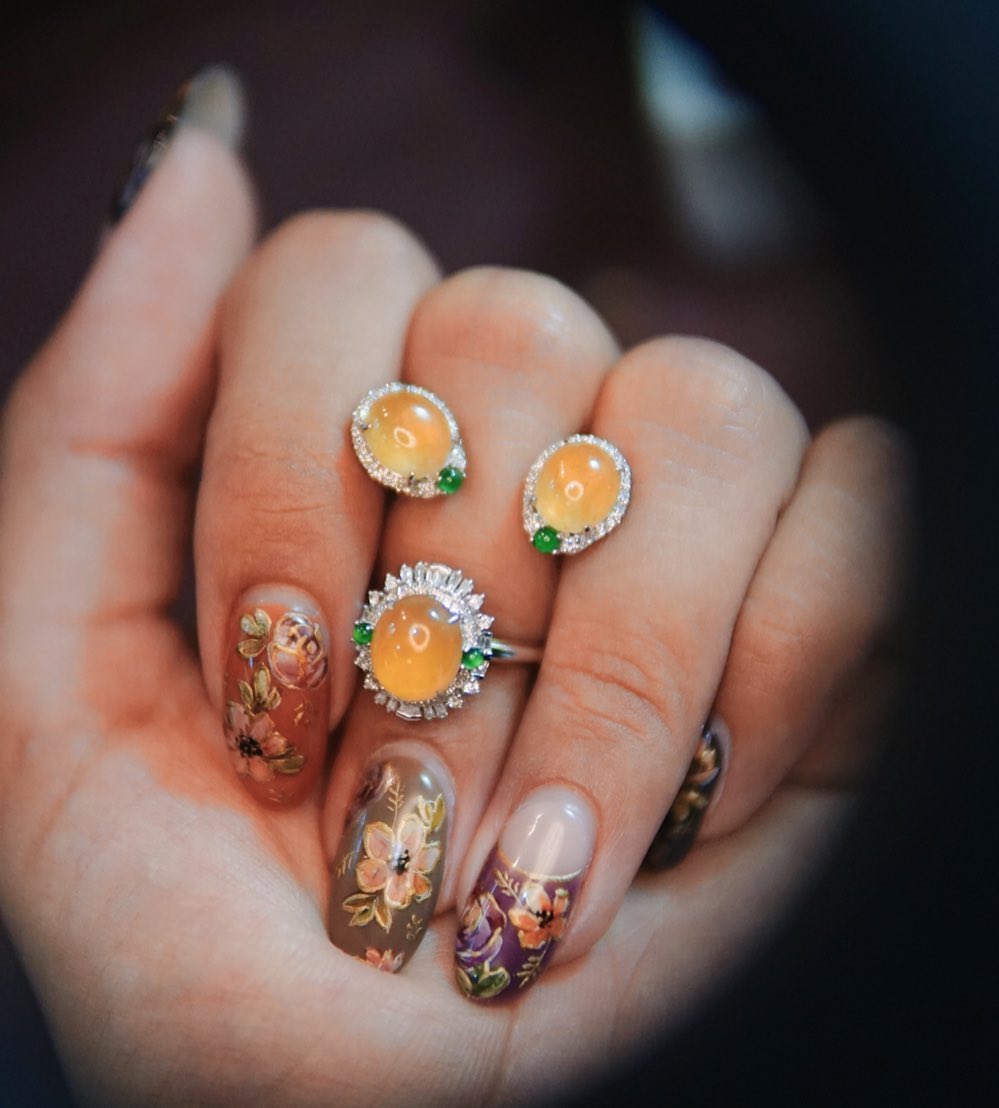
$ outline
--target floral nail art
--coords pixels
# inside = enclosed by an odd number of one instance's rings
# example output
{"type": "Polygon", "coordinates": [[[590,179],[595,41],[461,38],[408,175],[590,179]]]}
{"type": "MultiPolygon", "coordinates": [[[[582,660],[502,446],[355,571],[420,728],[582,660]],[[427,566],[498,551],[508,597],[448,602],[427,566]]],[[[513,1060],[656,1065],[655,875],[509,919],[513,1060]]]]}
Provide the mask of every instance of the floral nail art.
{"type": "Polygon", "coordinates": [[[331,938],[338,947],[383,970],[397,973],[419,945],[437,900],[447,829],[447,807],[441,785],[429,768],[413,759],[401,757],[372,766],[363,781],[348,816],[343,850],[335,870],[331,906],[331,938]]]}
{"type": "Polygon", "coordinates": [[[718,737],[718,724],[713,725],[709,722],[704,727],[695,753],[680,789],[649,849],[642,865],[650,869],[664,869],[673,867],[686,857],[694,843],[706,810],[717,787],[722,770],[722,749],[718,737]]]}
{"type": "Polygon", "coordinates": [[[263,799],[285,803],[303,790],[301,786],[288,780],[301,775],[324,738],[327,707],[325,687],[328,675],[327,637],[320,623],[305,612],[259,604],[240,614],[237,633],[228,658],[225,680],[226,703],[222,731],[234,770],[263,799]]]}
{"type": "Polygon", "coordinates": [[[491,999],[506,993],[513,995],[533,982],[554,951],[555,944],[563,938],[582,878],[582,873],[556,878],[527,873],[510,864],[497,847],[490,856],[462,914],[456,947],[456,976],[459,987],[466,996],[480,1000],[491,999]]]}

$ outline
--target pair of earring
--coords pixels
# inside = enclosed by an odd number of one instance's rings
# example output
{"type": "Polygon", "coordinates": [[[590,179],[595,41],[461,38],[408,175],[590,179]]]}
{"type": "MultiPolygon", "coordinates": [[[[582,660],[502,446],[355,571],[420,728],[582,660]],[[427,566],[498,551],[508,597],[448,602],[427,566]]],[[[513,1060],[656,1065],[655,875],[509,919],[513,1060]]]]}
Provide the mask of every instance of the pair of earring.
{"type": "MultiPolygon", "coordinates": [[[[431,391],[396,381],[368,393],[354,409],[351,428],[352,444],[361,463],[373,479],[401,494],[423,498],[457,493],[466,478],[467,461],[458,425],[446,404],[431,391]]],[[[630,500],[631,482],[630,467],[621,452],[609,442],[593,435],[574,435],[553,444],[543,451],[528,473],[523,490],[523,524],[535,548],[545,554],[570,554],[579,552],[606,535],[621,522],[630,500]]]]}

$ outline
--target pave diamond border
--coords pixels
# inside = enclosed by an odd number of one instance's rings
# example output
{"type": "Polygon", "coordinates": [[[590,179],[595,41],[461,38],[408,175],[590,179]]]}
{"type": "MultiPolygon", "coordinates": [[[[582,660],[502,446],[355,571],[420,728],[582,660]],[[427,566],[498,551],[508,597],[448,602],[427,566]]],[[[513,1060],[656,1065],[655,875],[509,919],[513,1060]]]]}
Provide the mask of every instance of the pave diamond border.
{"type": "Polygon", "coordinates": [[[522,506],[524,528],[532,540],[536,532],[544,526],[549,526],[536,509],[536,485],[542,467],[555,452],[565,446],[577,443],[586,443],[602,449],[611,459],[620,478],[620,486],[617,498],[610,511],[600,523],[581,532],[556,531],[560,541],[559,548],[552,554],[576,554],[608,534],[620,524],[630,501],[631,487],[631,469],[625,457],[613,444],[597,436],[585,434],[576,434],[551,445],[542,453],[531,468],[525,481],[522,506]]]}
{"type": "Polygon", "coordinates": [[[351,437],[354,450],[361,464],[374,480],[399,493],[420,498],[428,498],[445,494],[437,485],[438,474],[420,478],[399,473],[384,466],[373,455],[363,434],[369,427],[367,420],[373,403],[386,395],[404,391],[415,393],[438,407],[447,421],[451,438],[451,449],[441,469],[451,466],[458,470],[464,479],[466,475],[466,457],[457,421],[447,405],[434,393],[421,387],[403,382],[393,382],[367,393],[354,409],[351,419],[351,437]]]}
{"type": "Polygon", "coordinates": [[[375,692],[375,702],[404,719],[442,719],[452,710],[461,708],[465,697],[479,693],[479,683],[488,671],[491,655],[493,617],[481,612],[484,595],[475,593],[473,581],[458,570],[441,563],[417,562],[414,566],[402,565],[397,575],[387,574],[382,590],[371,590],[358,620],[375,627],[381,617],[403,598],[411,596],[427,596],[441,604],[460,623],[463,654],[476,648],[483,653],[483,663],[479,666],[468,670],[462,664],[448,688],[429,700],[416,702],[401,700],[393,696],[383,688],[373,672],[370,643],[355,643],[355,664],[364,671],[364,687],[375,692]]]}

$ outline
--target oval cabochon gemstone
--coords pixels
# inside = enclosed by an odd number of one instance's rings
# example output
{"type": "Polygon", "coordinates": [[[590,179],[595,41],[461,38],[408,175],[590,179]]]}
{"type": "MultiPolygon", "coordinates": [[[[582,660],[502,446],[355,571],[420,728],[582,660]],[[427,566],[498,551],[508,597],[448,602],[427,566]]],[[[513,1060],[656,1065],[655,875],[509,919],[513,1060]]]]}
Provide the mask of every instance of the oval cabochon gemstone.
{"type": "Polygon", "coordinates": [[[463,645],[460,625],[447,609],[431,597],[419,595],[402,598],[380,617],[375,627],[371,642],[371,661],[374,675],[385,691],[400,701],[424,702],[445,691],[455,678],[461,665],[463,645]]]}

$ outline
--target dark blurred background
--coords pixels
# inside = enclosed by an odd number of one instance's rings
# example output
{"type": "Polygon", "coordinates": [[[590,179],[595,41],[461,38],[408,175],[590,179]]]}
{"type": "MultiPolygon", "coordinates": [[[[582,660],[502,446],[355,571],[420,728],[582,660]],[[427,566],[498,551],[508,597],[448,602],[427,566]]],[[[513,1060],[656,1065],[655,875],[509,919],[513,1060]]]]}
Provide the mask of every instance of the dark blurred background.
{"type": "MultiPolygon", "coordinates": [[[[650,1093],[711,1103],[767,1098],[776,1103],[942,1103],[985,1088],[997,1022],[989,984],[996,923],[991,679],[995,408],[989,387],[999,345],[997,194],[999,8],[992,2],[746,2],[558,4],[524,0],[351,3],[44,2],[8,4],[0,20],[0,374],[4,390],[59,316],[91,258],[106,210],[138,140],[179,83],[208,61],[228,61],[244,76],[250,103],[246,156],[259,185],[265,229],[305,206],[363,206],[388,210],[420,233],[447,270],[484,262],[549,271],[591,299],[627,345],[666,331],[701,333],[730,343],[777,375],[814,425],[858,409],[876,410],[902,424],[915,438],[922,474],[920,576],[906,644],[908,685],[881,773],[840,855],[756,960],[671,1039],[651,1043],[591,1099],[650,1093]]],[[[29,987],[0,931],[0,1105],[65,1104],[67,1096],[29,987]]]]}

